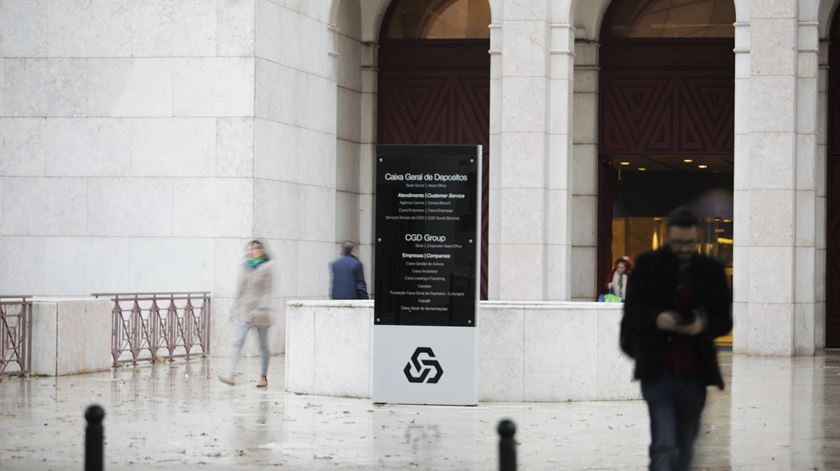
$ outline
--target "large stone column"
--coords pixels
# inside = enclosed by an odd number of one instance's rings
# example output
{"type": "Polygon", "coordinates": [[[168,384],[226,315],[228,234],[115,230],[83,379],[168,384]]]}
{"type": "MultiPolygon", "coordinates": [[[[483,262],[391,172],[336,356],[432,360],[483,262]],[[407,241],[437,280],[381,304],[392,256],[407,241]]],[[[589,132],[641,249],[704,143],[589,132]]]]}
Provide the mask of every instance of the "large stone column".
{"type": "Polygon", "coordinates": [[[550,67],[548,50],[550,28],[546,0],[528,2],[496,2],[493,6],[501,6],[503,12],[494,11],[494,24],[501,24],[502,38],[498,28],[492,29],[491,46],[501,54],[495,54],[491,63],[491,86],[494,90],[491,100],[491,151],[493,155],[491,173],[490,268],[490,297],[496,299],[542,300],[547,298],[549,260],[546,256],[550,222],[547,211],[551,194],[547,189],[550,168],[547,160],[550,136],[547,107],[550,100],[549,81],[550,67]]]}
{"type": "Polygon", "coordinates": [[[735,240],[735,351],[741,353],[776,355],[812,354],[814,350],[816,203],[815,183],[817,64],[817,25],[801,20],[797,1],[786,0],[775,2],[753,2],[749,27],[738,23],[736,30],[736,69],[735,240]]]}
{"type": "MultiPolygon", "coordinates": [[[[572,296],[575,279],[587,277],[586,273],[576,273],[572,276],[571,268],[575,259],[572,244],[572,234],[588,233],[586,205],[573,205],[572,186],[572,114],[574,94],[573,86],[575,77],[574,60],[575,36],[574,27],[565,20],[551,22],[550,38],[549,103],[549,144],[546,177],[546,186],[548,194],[546,209],[547,230],[546,251],[546,300],[569,300],[572,296]],[[585,208],[580,212],[575,212],[572,208],[585,208]],[[576,231],[576,227],[581,227],[582,231],[576,231]]],[[[551,18],[559,18],[554,12],[551,18]]]]}

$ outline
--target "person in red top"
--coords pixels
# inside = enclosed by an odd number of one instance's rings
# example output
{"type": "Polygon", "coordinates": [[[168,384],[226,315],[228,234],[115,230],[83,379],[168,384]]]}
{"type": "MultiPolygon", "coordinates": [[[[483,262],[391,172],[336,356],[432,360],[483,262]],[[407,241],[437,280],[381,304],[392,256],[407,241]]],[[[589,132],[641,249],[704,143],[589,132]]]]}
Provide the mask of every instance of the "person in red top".
{"type": "Polygon", "coordinates": [[[649,452],[651,470],[687,470],[691,465],[693,444],[697,436],[708,384],[723,388],[714,339],[728,333],[732,327],[731,294],[723,265],[714,259],[696,253],[698,218],[687,208],[677,208],[668,217],[669,242],[656,251],[648,252],[638,258],[629,279],[620,332],[620,348],[635,361],[634,377],[641,381],[642,395],[648,406],[650,419],[651,441],[649,452]]]}

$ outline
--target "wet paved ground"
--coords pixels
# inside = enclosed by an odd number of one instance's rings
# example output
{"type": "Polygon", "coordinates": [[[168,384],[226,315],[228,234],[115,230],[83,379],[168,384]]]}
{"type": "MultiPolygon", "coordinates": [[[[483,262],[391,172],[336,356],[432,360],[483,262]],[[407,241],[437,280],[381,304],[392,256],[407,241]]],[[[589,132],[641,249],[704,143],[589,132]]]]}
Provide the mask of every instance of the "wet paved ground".
{"type": "MultiPolygon", "coordinates": [[[[85,405],[96,402],[106,407],[106,469],[312,469],[453,469],[497,470],[497,421],[508,416],[516,422],[520,469],[644,469],[649,426],[642,401],[586,403],[484,403],[472,408],[451,407],[373,406],[369,400],[295,395],[282,391],[282,357],[272,358],[268,390],[255,389],[257,358],[242,361],[246,371],[241,384],[231,388],[215,380],[225,361],[217,359],[123,368],[107,373],[51,378],[7,378],[0,381],[0,469],[82,469],[85,405]]],[[[740,357],[724,353],[721,358],[727,381],[727,391],[710,390],[697,456],[697,469],[840,469],[840,352],[793,359],[740,357]]]]}

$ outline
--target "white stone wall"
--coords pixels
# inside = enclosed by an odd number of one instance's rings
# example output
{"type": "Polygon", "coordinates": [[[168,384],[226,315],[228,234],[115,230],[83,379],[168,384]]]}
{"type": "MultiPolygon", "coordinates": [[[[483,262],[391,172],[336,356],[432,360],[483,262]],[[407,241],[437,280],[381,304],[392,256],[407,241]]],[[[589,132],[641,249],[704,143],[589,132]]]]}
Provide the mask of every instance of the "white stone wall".
{"type": "Polygon", "coordinates": [[[493,23],[501,28],[491,28],[491,47],[498,52],[491,61],[491,84],[501,89],[491,90],[491,138],[489,252],[490,299],[510,299],[535,300],[546,299],[547,293],[549,206],[550,202],[548,157],[550,142],[549,115],[547,110],[550,105],[550,62],[549,58],[550,30],[548,3],[544,1],[526,2],[494,2],[493,23]]]}
{"type": "MultiPolygon", "coordinates": [[[[541,401],[624,400],[640,398],[638,385],[632,381],[633,362],[620,351],[617,340],[622,306],[614,303],[482,302],[478,314],[477,378],[480,401],[541,401]]],[[[289,305],[288,349],[285,360],[286,390],[296,393],[365,397],[371,397],[373,354],[373,304],[369,301],[291,301],[289,305]]]]}
{"type": "Polygon", "coordinates": [[[68,0],[0,0],[0,78],[2,85],[0,116],[0,293],[75,295],[106,291],[212,290],[229,282],[229,245],[238,246],[252,234],[252,171],[254,99],[253,0],[188,1],[68,0]]]}
{"type": "Polygon", "coordinates": [[[54,376],[109,370],[113,363],[111,348],[111,315],[113,306],[110,300],[89,298],[32,298],[32,321],[31,374],[54,376]]]}
{"type": "MultiPolygon", "coordinates": [[[[0,293],[75,295],[99,291],[213,290],[217,322],[228,310],[244,242],[254,237],[266,238],[279,263],[275,302],[281,313],[287,299],[326,298],[329,280],[327,263],[338,254],[336,242],[346,238],[362,241],[362,258],[372,285],[373,195],[373,151],[376,140],[376,43],[387,0],[0,0],[0,283],[0,293]]],[[[591,299],[594,295],[597,182],[597,35],[609,0],[492,0],[490,147],[490,299],[525,300],[591,299]]],[[[807,355],[824,345],[825,183],[825,98],[827,33],[836,0],[736,1],[735,281],[736,352],[807,355]]],[[[214,326],[216,351],[227,350],[225,323],[214,326]]],[[[275,350],[283,348],[283,321],[272,333],[275,350]]]]}
{"type": "Polygon", "coordinates": [[[336,219],[336,128],[337,90],[333,59],[333,35],[330,29],[330,2],[291,2],[276,0],[256,0],[254,172],[254,233],[267,240],[279,262],[275,290],[279,321],[272,330],[271,339],[274,351],[282,350],[284,341],[285,301],[291,298],[322,298],[328,295],[328,262],[333,257],[336,219]]]}

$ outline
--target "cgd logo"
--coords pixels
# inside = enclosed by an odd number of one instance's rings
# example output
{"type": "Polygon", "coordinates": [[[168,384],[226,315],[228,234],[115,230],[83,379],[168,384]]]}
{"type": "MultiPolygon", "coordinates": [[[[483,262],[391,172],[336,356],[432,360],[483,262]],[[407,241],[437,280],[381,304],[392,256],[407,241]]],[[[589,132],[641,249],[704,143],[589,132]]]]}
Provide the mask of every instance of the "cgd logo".
{"type": "Polygon", "coordinates": [[[404,239],[409,242],[417,242],[421,241],[430,242],[435,242],[442,243],[446,242],[447,238],[445,235],[418,234],[405,234],[404,239]]]}
{"type": "Polygon", "coordinates": [[[406,377],[410,383],[424,383],[434,384],[438,382],[443,374],[443,370],[440,364],[437,360],[431,348],[427,347],[417,347],[410,360],[406,365],[403,371],[406,377]],[[426,378],[433,369],[435,372],[434,377],[426,378]],[[419,357],[424,354],[429,357],[427,359],[420,359],[419,357]]]}

